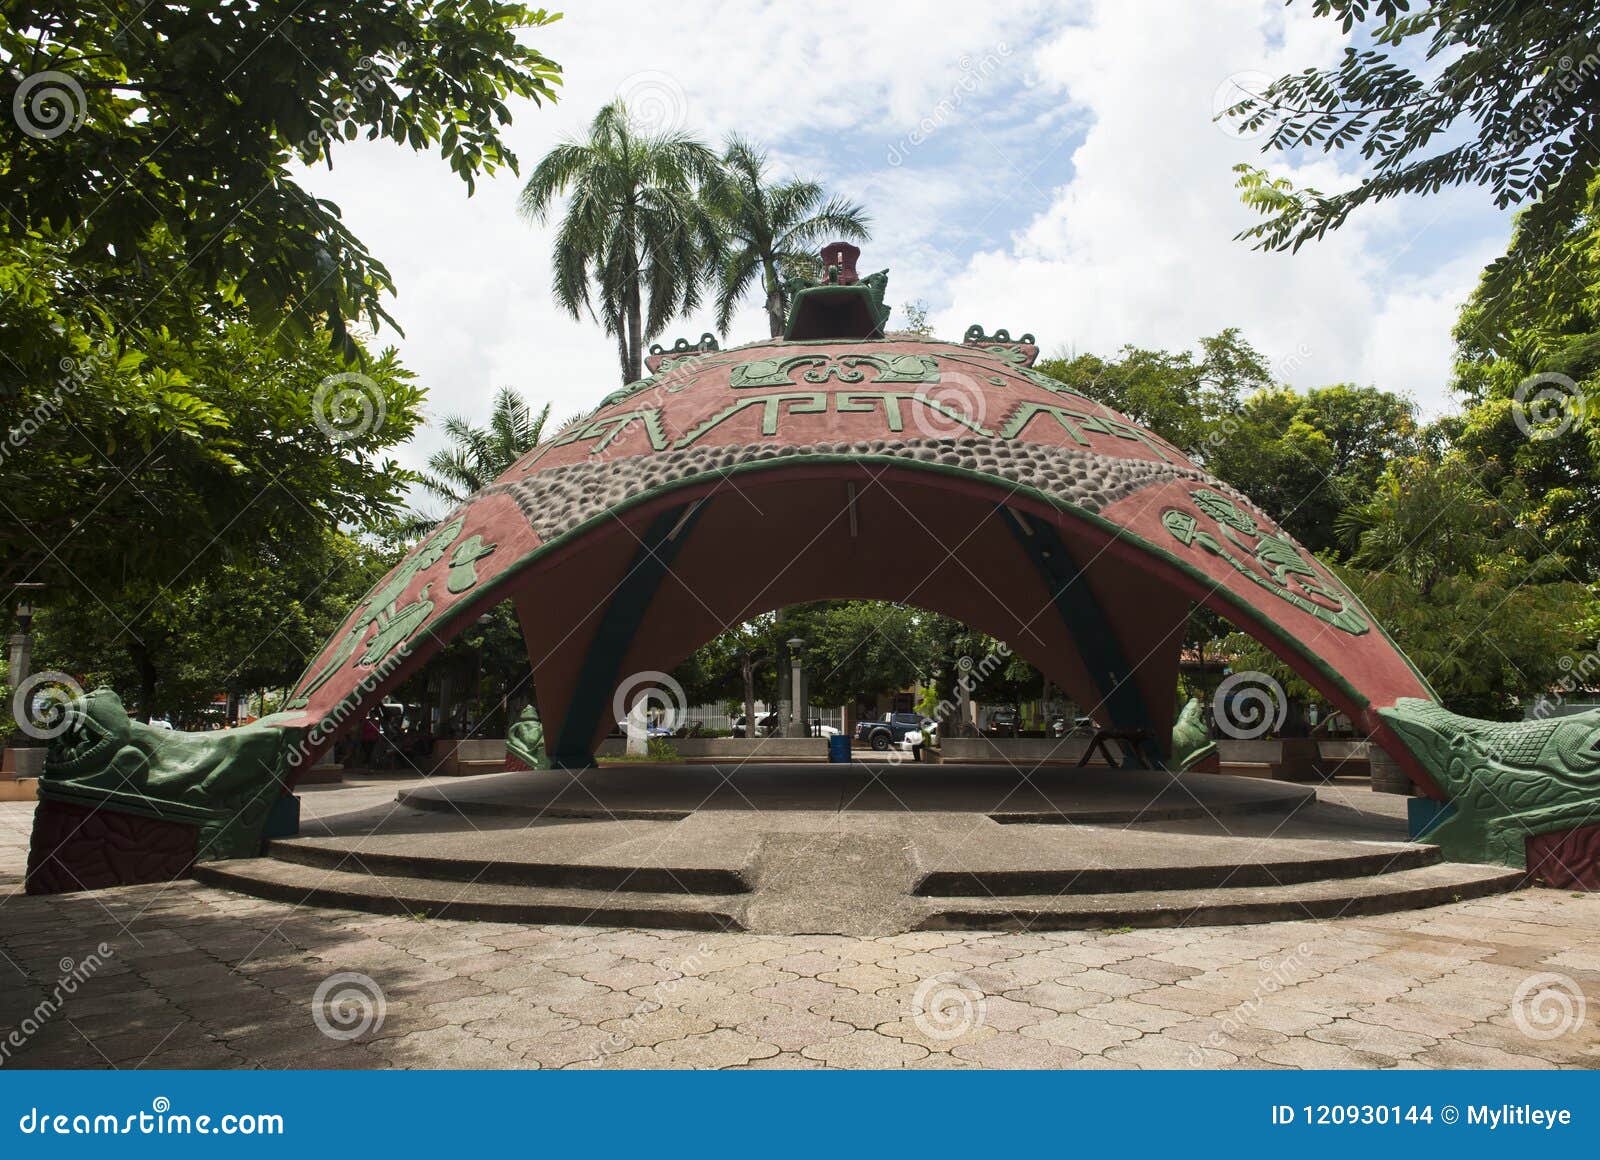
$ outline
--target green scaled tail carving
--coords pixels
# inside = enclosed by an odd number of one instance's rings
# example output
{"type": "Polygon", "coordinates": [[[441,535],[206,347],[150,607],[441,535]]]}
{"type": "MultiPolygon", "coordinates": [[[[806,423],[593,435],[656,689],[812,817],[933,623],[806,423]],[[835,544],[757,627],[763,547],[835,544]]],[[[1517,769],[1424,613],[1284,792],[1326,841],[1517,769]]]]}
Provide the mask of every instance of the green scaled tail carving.
{"type": "Polygon", "coordinates": [[[531,770],[549,770],[551,766],[545,743],[544,729],[541,718],[535,706],[526,706],[508,728],[506,742],[507,750],[531,770]]]}
{"type": "Polygon", "coordinates": [[[198,861],[258,856],[265,822],[275,800],[285,791],[290,772],[304,755],[303,730],[257,722],[229,730],[189,733],[155,728],[130,718],[116,692],[102,687],[72,702],[67,709],[68,728],[50,743],[39,786],[39,797],[196,826],[198,861]]]}
{"type": "Polygon", "coordinates": [[[1202,701],[1192,697],[1184,706],[1174,724],[1170,768],[1182,773],[1218,751],[1217,743],[1209,736],[1202,701]]]}
{"type": "Polygon", "coordinates": [[[1504,723],[1458,716],[1429,700],[1406,698],[1379,712],[1451,801],[1455,811],[1429,834],[1449,858],[1525,866],[1525,841],[1536,834],[1567,830],[1594,823],[1600,813],[1600,709],[1557,718],[1504,723]]]}

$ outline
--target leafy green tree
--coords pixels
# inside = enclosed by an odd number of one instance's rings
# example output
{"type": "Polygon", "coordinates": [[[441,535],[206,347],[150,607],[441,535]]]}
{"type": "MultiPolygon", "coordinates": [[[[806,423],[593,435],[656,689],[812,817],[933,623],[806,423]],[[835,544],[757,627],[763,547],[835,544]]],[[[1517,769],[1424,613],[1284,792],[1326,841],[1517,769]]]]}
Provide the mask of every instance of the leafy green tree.
{"type": "Polygon", "coordinates": [[[0,17],[0,91],[9,145],[0,156],[0,311],[0,582],[44,581],[52,618],[105,616],[108,649],[134,638],[153,654],[133,687],[183,679],[172,649],[197,636],[206,609],[188,602],[252,563],[278,568],[331,528],[392,518],[412,476],[387,455],[418,423],[422,392],[391,351],[368,353],[354,331],[386,320],[381,300],[392,288],[388,272],[340,222],[337,205],[311,197],[295,180],[296,165],[332,161],[336,143],[365,135],[438,151],[471,188],[476,175],[516,164],[503,139],[508,97],[552,98],[559,68],[516,36],[555,17],[514,3],[402,0],[381,6],[313,3],[288,14],[271,5],[154,6],[113,0],[95,7],[10,5],[0,17]]]}
{"type": "Polygon", "coordinates": [[[1368,501],[1388,463],[1396,456],[1414,453],[1421,437],[1410,402],[1378,388],[1339,384],[1303,392],[1280,387],[1256,392],[1244,400],[1236,414],[1219,423],[1208,440],[1207,464],[1219,477],[1248,495],[1312,552],[1336,552],[1346,547],[1335,527],[1344,511],[1368,501]]]}
{"type": "Polygon", "coordinates": [[[40,615],[34,667],[68,672],[87,687],[109,684],[127,693],[131,709],[141,717],[168,716],[181,723],[197,721],[219,694],[235,698],[258,690],[289,688],[353,604],[392,563],[392,558],[347,535],[312,524],[279,545],[231,554],[223,565],[184,576],[171,585],[129,584],[105,592],[98,598],[57,604],[40,615]]]}
{"type": "Polygon", "coordinates": [[[1563,248],[1519,273],[1498,301],[1492,298],[1487,276],[1462,312],[1455,330],[1458,348],[1456,389],[1468,409],[1440,424],[1500,502],[1515,511],[1516,549],[1527,558],[1543,557],[1573,580],[1592,578],[1600,568],[1600,178],[1590,183],[1586,209],[1563,248]]]}
{"type": "Polygon", "coordinates": [[[602,108],[591,123],[587,138],[565,140],[543,158],[522,190],[518,207],[525,217],[543,222],[559,197],[570,193],[553,245],[554,291],[559,305],[577,319],[590,312],[617,341],[623,383],[641,379],[644,343],[658,337],[673,318],[699,305],[706,267],[717,246],[715,225],[702,199],[702,189],[720,176],[717,155],[706,145],[684,132],[640,132],[620,99],[602,108]]]}
{"type": "Polygon", "coordinates": [[[1264,149],[1283,151],[1358,148],[1371,173],[1338,194],[1301,189],[1250,166],[1238,166],[1243,199],[1266,219],[1240,235],[1266,249],[1293,250],[1341,226],[1355,209],[1406,194],[1434,194],[1451,185],[1486,186],[1498,208],[1527,204],[1510,252],[1490,266],[1483,290],[1485,305],[1494,314],[1523,270],[1552,266],[1566,248],[1576,220],[1585,212],[1587,188],[1600,166],[1600,11],[1584,0],[1508,3],[1498,0],[1434,0],[1413,13],[1409,0],[1314,0],[1315,14],[1339,21],[1347,32],[1359,27],[1367,44],[1349,47],[1337,66],[1288,74],[1224,112],[1246,130],[1271,128],[1264,149]]]}
{"type": "Polygon", "coordinates": [[[818,704],[846,705],[864,702],[913,686],[929,669],[928,614],[902,605],[878,601],[830,601],[787,608],[777,626],[785,636],[803,637],[813,700],[818,704]]]}
{"type": "Polygon", "coordinates": [[[341,222],[337,206],[309,194],[294,178],[295,164],[332,163],[336,144],[366,136],[438,153],[471,188],[477,175],[517,164],[504,139],[508,98],[554,99],[560,66],[518,40],[518,30],[543,26],[558,18],[542,10],[496,0],[398,0],[380,5],[346,3],[177,5],[108,0],[92,5],[9,4],[0,18],[0,97],[8,138],[0,166],[1,233],[59,244],[76,275],[61,289],[67,313],[95,312],[127,326],[158,298],[178,300],[195,312],[216,301],[242,304],[261,327],[295,342],[330,330],[352,358],[348,324],[389,319],[381,300],[393,288],[388,271],[341,222]],[[172,258],[147,267],[139,258],[153,242],[172,258]]]}
{"type": "Polygon", "coordinates": [[[832,240],[863,241],[869,237],[870,220],[861,207],[837,197],[825,200],[821,184],[797,178],[774,182],[767,179],[767,155],[749,142],[736,136],[728,138],[722,160],[724,171],[710,191],[710,199],[723,235],[717,273],[717,328],[726,336],[734,311],[752,284],[760,280],[772,338],[783,334],[790,304],[784,287],[785,277],[795,271],[813,269],[821,246],[832,240]]]}
{"type": "MultiPolygon", "coordinates": [[[[421,391],[391,350],[367,358],[365,371],[356,372],[323,342],[308,339],[286,348],[242,321],[220,321],[215,328],[182,338],[164,330],[139,333],[137,348],[115,334],[98,337],[48,303],[39,313],[60,320],[61,333],[43,340],[45,352],[63,352],[51,381],[39,353],[25,356],[38,374],[3,379],[20,416],[0,444],[0,582],[28,579],[47,583],[51,599],[97,600],[122,587],[169,588],[237,554],[281,544],[300,532],[394,514],[411,475],[385,452],[409,438],[420,418],[421,391]],[[340,393],[349,391],[361,404],[345,424],[340,393]]],[[[10,322],[29,308],[0,301],[0,336],[13,333],[10,322]]],[[[17,252],[0,240],[0,281],[17,252]]],[[[36,329],[24,318],[19,331],[36,329]]]]}
{"type": "Polygon", "coordinates": [[[1237,411],[1243,394],[1272,385],[1267,361],[1242,338],[1237,328],[1200,341],[1200,356],[1125,346],[1113,360],[1089,354],[1040,361],[1038,370],[1121,412],[1203,462],[1212,439],[1227,418],[1237,411]]]}

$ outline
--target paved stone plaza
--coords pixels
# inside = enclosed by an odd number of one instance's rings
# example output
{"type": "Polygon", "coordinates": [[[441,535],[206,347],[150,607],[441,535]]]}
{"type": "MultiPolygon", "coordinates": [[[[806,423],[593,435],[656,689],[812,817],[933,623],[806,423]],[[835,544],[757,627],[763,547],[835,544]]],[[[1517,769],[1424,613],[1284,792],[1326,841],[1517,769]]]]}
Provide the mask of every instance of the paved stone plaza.
{"type": "MultiPolygon", "coordinates": [[[[6,1067],[621,1068],[752,1067],[1600,1068],[1600,899],[1538,889],[1382,917],[1248,926],[1013,934],[922,932],[881,937],[783,936],[476,923],[294,907],[186,882],[39,898],[20,894],[32,805],[0,804],[0,1031],[6,1067]]],[[[305,795],[311,819],[392,800],[393,785],[341,787],[305,795]]]]}

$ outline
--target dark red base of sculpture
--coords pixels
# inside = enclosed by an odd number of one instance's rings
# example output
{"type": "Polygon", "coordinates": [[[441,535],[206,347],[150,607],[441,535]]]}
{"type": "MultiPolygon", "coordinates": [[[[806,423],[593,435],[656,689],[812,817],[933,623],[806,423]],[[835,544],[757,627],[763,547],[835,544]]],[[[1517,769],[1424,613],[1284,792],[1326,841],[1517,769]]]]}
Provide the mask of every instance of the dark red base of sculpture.
{"type": "Polygon", "coordinates": [[[26,879],[26,891],[31,894],[66,893],[122,885],[170,881],[187,876],[196,856],[197,829],[192,826],[46,799],[40,801],[35,814],[26,879]]]}
{"type": "Polygon", "coordinates": [[[1526,839],[1527,865],[1530,879],[1554,888],[1600,891],[1600,823],[1568,830],[1539,834],[1526,839]]]}

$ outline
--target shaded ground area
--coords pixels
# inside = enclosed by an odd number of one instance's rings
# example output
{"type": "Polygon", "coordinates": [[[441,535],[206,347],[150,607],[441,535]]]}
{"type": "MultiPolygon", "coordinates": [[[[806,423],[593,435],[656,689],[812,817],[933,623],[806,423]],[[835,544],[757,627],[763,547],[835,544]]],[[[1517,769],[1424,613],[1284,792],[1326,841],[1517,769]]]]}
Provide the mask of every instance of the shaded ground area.
{"type": "MultiPolygon", "coordinates": [[[[691,932],[421,920],[267,902],[188,882],[68,896],[0,899],[0,1027],[27,1031],[4,1065],[28,1067],[1080,1067],[1600,1067],[1600,906],[1594,897],[1535,889],[1390,916],[1247,926],[1031,933],[918,932],[878,937],[691,932]],[[1551,975],[1583,1011],[1554,1037],[1524,990],[1551,975]],[[362,1026],[362,1005],[338,1000],[382,995],[383,1021],[362,1026]],[[56,1004],[63,971],[87,976],[56,1004]]],[[[308,790],[307,822],[386,804],[397,787],[394,782],[308,790]]],[[[0,891],[19,889],[31,805],[0,806],[0,891]]]]}

